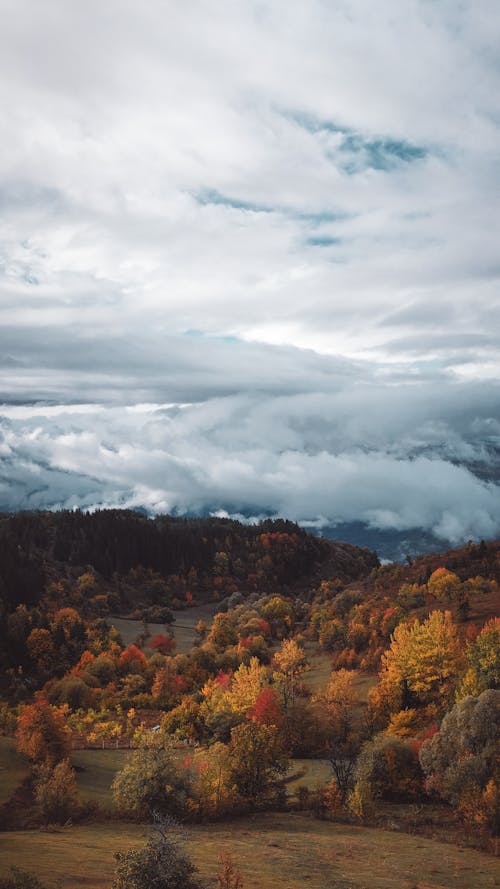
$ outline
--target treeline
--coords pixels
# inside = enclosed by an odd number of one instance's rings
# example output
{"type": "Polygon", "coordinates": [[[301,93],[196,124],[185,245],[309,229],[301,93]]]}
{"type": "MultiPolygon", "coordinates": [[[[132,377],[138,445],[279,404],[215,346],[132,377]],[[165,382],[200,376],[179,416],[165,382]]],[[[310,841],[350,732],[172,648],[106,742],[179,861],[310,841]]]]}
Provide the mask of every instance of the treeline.
{"type": "Polygon", "coordinates": [[[203,600],[214,598],[214,593],[227,594],[240,590],[291,588],[302,580],[307,581],[317,569],[333,560],[338,563],[337,573],[346,581],[362,576],[378,563],[374,553],[346,544],[337,544],[307,533],[294,523],[283,520],[268,520],[256,525],[245,525],[228,519],[159,517],[151,519],[137,512],[126,510],[106,510],[87,513],[78,511],[29,512],[0,516],[0,598],[8,611],[19,604],[37,604],[50,580],[70,581],[89,569],[94,576],[93,591],[104,585],[98,592],[116,592],[126,607],[134,597],[133,588],[139,586],[142,602],[169,604],[166,599],[185,599],[186,593],[203,600]]]}

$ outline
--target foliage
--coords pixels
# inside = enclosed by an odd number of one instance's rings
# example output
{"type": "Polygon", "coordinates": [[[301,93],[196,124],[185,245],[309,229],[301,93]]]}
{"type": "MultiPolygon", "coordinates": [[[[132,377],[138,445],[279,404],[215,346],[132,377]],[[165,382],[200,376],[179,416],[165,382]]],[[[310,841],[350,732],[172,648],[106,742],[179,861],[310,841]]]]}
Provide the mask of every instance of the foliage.
{"type": "Polygon", "coordinates": [[[317,697],[315,701],[322,726],[324,753],[329,759],[342,800],[344,803],[351,787],[355,763],[362,739],[362,734],[356,721],[355,707],[357,702],[354,690],[353,673],[342,668],[332,674],[324,695],[317,697]]]}
{"type": "Polygon", "coordinates": [[[132,850],[122,853],[116,853],[115,857],[118,863],[112,889],[202,889],[202,885],[195,876],[197,869],[183,849],[174,826],[167,821],[157,819],[152,833],[144,847],[139,850],[132,850]]]}
{"type": "Polygon", "coordinates": [[[418,798],[421,794],[423,777],[417,754],[411,744],[398,737],[383,733],[376,736],[364,745],[356,763],[355,775],[356,783],[362,785],[368,785],[374,798],[396,801],[406,801],[418,798]]]}
{"type": "Polygon", "coordinates": [[[306,656],[304,650],[300,647],[295,639],[291,638],[283,641],[279,649],[274,656],[274,663],[276,667],[273,677],[277,685],[281,692],[283,701],[283,709],[286,711],[288,707],[294,703],[297,680],[305,670],[307,665],[306,656]]]}
{"type": "Polygon", "coordinates": [[[364,822],[369,820],[375,814],[375,802],[371,785],[369,781],[357,780],[349,796],[348,801],[348,807],[351,814],[358,820],[364,822]]]}
{"type": "Polygon", "coordinates": [[[38,694],[33,703],[22,708],[17,725],[17,749],[26,755],[36,763],[42,763],[46,762],[52,765],[65,758],[69,752],[71,733],[66,724],[66,714],[64,709],[51,706],[44,695],[38,694]]]}
{"type": "Polygon", "coordinates": [[[500,619],[496,618],[486,623],[477,637],[468,647],[467,654],[469,666],[459,691],[459,696],[476,695],[489,688],[496,689],[500,688],[500,619]]]}
{"type": "Polygon", "coordinates": [[[433,611],[422,624],[417,618],[412,623],[400,623],[394,631],[390,648],[382,657],[382,667],[380,675],[380,687],[372,697],[372,702],[379,711],[384,709],[388,715],[410,707],[420,707],[433,703],[443,711],[453,698],[458,679],[463,668],[463,648],[450,612],[433,611]]]}
{"type": "MultiPolygon", "coordinates": [[[[477,697],[468,697],[458,701],[443,719],[438,733],[423,743],[420,753],[420,761],[427,779],[427,788],[443,798],[460,806],[484,792],[492,780],[497,787],[500,774],[500,690],[486,690],[477,697]]],[[[492,784],[487,795],[490,799],[492,807],[496,792],[492,784]]]]}
{"type": "Polygon", "coordinates": [[[230,742],[228,746],[229,766],[229,782],[234,785],[241,797],[251,802],[261,803],[276,795],[278,779],[285,774],[288,764],[287,758],[283,752],[276,726],[259,725],[252,721],[248,721],[232,729],[230,742]]]}
{"type": "Polygon", "coordinates": [[[191,777],[186,770],[182,771],[177,765],[173,748],[167,744],[164,737],[159,733],[145,733],[139,740],[139,745],[123,769],[116,776],[112,786],[113,797],[117,812],[135,821],[151,817],[155,812],[178,816],[184,813],[191,786],[191,777]]]}
{"type": "Polygon", "coordinates": [[[0,889],[46,889],[45,884],[42,884],[33,873],[23,870],[14,866],[10,868],[10,874],[7,876],[0,877],[0,889]]]}
{"type": "Polygon", "coordinates": [[[68,759],[64,759],[52,768],[49,764],[40,765],[37,771],[35,783],[35,798],[41,808],[44,819],[48,822],[65,823],[75,812],[77,804],[77,789],[75,772],[71,767],[68,759]]]}
{"type": "Polygon", "coordinates": [[[243,882],[241,874],[234,864],[230,853],[224,852],[219,855],[219,868],[217,874],[217,889],[243,889],[243,882]]]}

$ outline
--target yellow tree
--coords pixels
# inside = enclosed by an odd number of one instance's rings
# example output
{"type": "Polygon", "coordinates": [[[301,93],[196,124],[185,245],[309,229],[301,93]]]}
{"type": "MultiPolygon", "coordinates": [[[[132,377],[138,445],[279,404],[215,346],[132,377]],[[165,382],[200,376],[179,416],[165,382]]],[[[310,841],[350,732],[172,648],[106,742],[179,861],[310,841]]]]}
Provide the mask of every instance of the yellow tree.
{"type": "Polygon", "coordinates": [[[251,657],[248,667],[242,663],[234,675],[230,687],[226,693],[226,699],[231,709],[235,712],[245,714],[255,705],[260,693],[266,684],[266,676],[267,672],[265,667],[261,665],[257,657],[251,657]]]}
{"type": "Polygon", "coordinates": [[[411,623],[402,623],[397,626],[392,636],[391,646],[382,657],[382,667],[380,675],[380,685],[376,692],[379,707],[386,706],[387,715],[409,707],[419,707],[431,704],[436,705],[439,711],[443,711],[451,701],[464,666],[463,646],[449,611],[433,611],[421,625],[418,619],[411,623]]]}
{"type": "Polygon", "coordinates": [[[279,649],[274,656],[274,663],[277,669],[273,674],[275,680],[281,690],[283,698],[283,706],[285,711],[294,703],[297,680],[307,667],[306,655],[304,651],[293,638],[283,641],[279,649]]]}
{"type": "Polygon", "coordinates": [[[341,669],[333,673],[324,695],[318,696],[315,701],[323,731],[325,751],[331,765],[342,802],[346,800],[351,784],[356,760],[362,740],[362,735],[356,717],[356,708],[358,701],[354,687],[354,675],[352,671],[341,669]]]}

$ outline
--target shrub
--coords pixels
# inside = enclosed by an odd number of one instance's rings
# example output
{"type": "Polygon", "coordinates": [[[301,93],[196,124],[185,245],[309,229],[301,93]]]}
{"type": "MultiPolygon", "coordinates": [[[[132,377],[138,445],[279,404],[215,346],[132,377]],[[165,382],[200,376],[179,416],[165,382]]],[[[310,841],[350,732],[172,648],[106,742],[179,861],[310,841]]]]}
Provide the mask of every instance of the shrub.
{"type": "Polygon", "coordinates": [[[409,800],[417,798],[421,794],[422,784],[422,773],[417,755],[411,745],[400,738],[382,733],[364,745],[356,764],[355,775],[355,783],[368,784],[374,797],[389,800],[409,800]]]}

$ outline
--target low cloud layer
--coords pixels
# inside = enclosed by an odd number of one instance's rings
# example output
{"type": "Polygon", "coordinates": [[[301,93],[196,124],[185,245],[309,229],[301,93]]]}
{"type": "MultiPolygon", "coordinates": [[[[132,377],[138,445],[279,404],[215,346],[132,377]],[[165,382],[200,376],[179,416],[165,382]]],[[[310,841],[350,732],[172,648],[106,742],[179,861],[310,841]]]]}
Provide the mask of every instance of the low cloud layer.
{"type": "MultiPolygon", "coordinates": [[[[426,529],[444,541],[455,543],[471,538],[492,537],[500,533],[500,423],[494,418],[500,387],[450,382],[443,375],[410,383],[385,378],[380,368],[361,367],[287,349],[281,357],[269,353],[255,345],[251,373],[248,353],[242,367],[235,364],[226,382],[214,360],[210,385],[214,391],[204,400],[169,403],[150,402],[132,405],[103,403],[35,405],[13,404],[4,407],[2,419],[0,505],[3,509],[122,506],[147,508],[150,512],[219,513],[247,516],[282,515],[318,528],[356,521],[384,530],[426,529]],[[281,361],[284,371],[280,385],[272,373],[281,361]],[[240,391],[243,373],[247,373],[246,393],[240,391]]],[[[189,389],[188,381],[177,368],[177,390],[189,389]]],[[[165,372],[175,376],[174,368],[166,363],[165,372]]],[[[239,344],[230,344],[235,360],[239,344]]],[[[211,344],[214,359],[218,348],[211,344]]]]}

